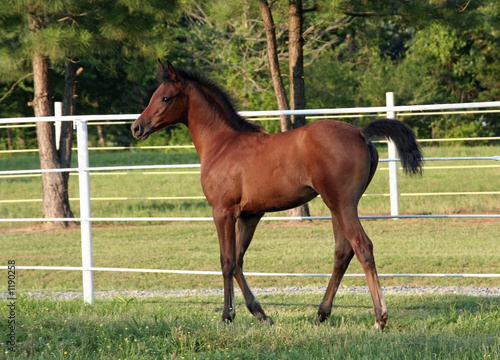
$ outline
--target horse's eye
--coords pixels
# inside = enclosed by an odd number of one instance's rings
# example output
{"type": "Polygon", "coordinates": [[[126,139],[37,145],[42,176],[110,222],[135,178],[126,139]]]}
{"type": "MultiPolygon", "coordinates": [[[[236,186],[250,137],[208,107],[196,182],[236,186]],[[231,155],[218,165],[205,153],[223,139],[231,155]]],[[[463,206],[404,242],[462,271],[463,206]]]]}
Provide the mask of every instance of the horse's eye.
{"type": "Polygon", "coordinates": [[[162,101],[166,103],[170,103],[172,100],[172,98],[170,97],[163,97],[162,101]]]}

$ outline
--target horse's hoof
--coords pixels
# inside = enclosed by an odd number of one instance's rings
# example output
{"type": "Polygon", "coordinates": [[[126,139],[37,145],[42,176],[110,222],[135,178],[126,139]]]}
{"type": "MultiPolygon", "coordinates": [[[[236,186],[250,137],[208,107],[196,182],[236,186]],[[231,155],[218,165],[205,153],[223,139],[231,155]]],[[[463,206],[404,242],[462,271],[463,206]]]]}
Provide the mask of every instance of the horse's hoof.
{"type": "Polygon", "coordinates": [[[274,321],[271,319],[273,318],[267,317],[266,318],[261,320],[261,321],[266,322],[269,326],[273,326],[274,325],[274,321]]]}
{"type": "Polygon", "coordinates": [[[225,316],[223,315],[221,319],[221,321],[227,324],[232,323],[232,320],[233,322],[235,316],[225,316]]]}
{"type": "Polygon", "coordinates": [[[330,317],[331,313],[331,308],[327,309],[326,311],[324,310],[320,307],[320,308],[317,313],[313,322],[315,325],[319,325],[324,322],[330,317]]]}
{"type": "Polygon", "coordinates": [[[317,314],[313,321],[314,326],[315,325],[319,325],[328,319],[328,317],[323,315],[317,314]]]}
{"type": "Polygon", "coordinates": [[[388,313],[386,312],[383,314],[378,318],[376,318],[374,326],[375,329],[378,330],[383,331],[387,323],[388,317],[388,313]]]}
{"type": "Polygon", "coordinates": [[[262,323],[266,322],[269,325],[274,325],[274,323],[272,319],[264,314],[265,313],[256,313],[258,314],[254,314],[258,320],[262,323]]]}

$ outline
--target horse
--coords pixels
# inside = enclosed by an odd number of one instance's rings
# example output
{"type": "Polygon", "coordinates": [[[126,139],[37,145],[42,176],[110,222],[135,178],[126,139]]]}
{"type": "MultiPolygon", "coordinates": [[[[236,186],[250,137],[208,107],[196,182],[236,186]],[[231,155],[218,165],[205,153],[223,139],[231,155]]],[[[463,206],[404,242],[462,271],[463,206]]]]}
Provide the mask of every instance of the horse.
{"type": "Polygon", "coordinates": [[[388,313],[378,278],[373,252],[373,245],[360,223],[357,208],[360,199],[373,177],[378,163],[378,152],[370,140],[375,137],[388,138],[396,144],[405,173],[421,174],[422,153],[412,130],[402,122],[394,119],[377,119],[361,129],[343,122],[328,120],[316,121],[302,127],[281,133],[269,134],[260,126],[248,121],[237,113],[228,94],[205,76],[192,70],[174,67],[169,61],[165,67],[159,60],[162,80],[146,108],[131,126],[132,135],[139,140],[145,140],[153,133],[173,124],[183,124],[187,126],[201,163],[201,184],[207,200],[212,208],[213,220],[217,229],[224,289],[223,321],[230,322],[235,318],[234,277],[241,288],[248,310],[260,321],[274,322],[267,316],[247,283],[243,271],[243,259],[259,222],[266,212],[279,211],[299,206],[320,195],[331,212],[335,242],[333,272],[314,320],[316,324],[324,322],[331,314],[333,302],[343,276],[352,258],[356,256],[363,268],[372,298],[375,317],[375,328],[383,330],[388,320],[388,313]]]}

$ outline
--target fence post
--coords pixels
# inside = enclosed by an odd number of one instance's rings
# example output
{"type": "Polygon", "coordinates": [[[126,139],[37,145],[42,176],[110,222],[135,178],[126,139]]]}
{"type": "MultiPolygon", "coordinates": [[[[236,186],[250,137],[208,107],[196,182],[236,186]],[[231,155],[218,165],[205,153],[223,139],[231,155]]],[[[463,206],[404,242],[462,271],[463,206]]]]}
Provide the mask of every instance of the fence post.
{"type": "MultiPolygon", "coordinates": [[[[93,267],[92,252],[91,210],[90,201],[90,193],[89,176],[88,133],[87,122],[84,120],[75,120],[77,127],[77,138],[79,187],[81,230],[82,264],[83,269],[93,267]]],[[[83,297],[85,302],[91,304],[94,302],[93,270],[83,270],[83,297]]]]}
{"type": "MultiPolygon", "coordinates": [[[[62,122],[60,121],[55,121],[55,142],[56,148],[58,151],[60,146],[61,128],[62,122]]],[[[54,102],[54,117],[58,117],[62,116],[62,102],[54,102]]]]}
{"type": "MultiPolygon", "coordinates": [[[[398,176],[397,171],[398,165],[397,161],[389,161],[389,180],[390,192],[391,214],[393,216],[399,216],[399,201],[398,180],[398,176]]],[[[395,144],[389,140],[388,145],[388,158],[393,159],[397,158],[397,154],[395,144]]],[[[386,107],[394,107],[394,92],[386,92],[386,107]]],[[[391,119],[395,118],[395,112],[391,110],[387,112],[386,116],[391,119]]]]}

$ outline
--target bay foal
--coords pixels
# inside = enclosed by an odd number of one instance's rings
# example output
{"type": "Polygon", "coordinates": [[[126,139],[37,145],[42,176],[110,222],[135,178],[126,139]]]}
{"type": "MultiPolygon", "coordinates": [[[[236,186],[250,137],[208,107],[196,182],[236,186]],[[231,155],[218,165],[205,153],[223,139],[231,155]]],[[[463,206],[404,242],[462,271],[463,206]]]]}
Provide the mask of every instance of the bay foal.
{"type": "Polygon", "coordinates": [[[207,200],[212,207],[220,244],[220,258],[224,284],[224,307],[222,317],[224,321],[232,321],[235,315],[234,287],[233,278],[237,281],[242,291],[249,311],[259,319],[272,322],[267,316],[245,280],[243,272],[243,259],[258,224],[265,212],[284,210],[304,204],[319,195],[331,211],[335,240],[334,263],[333,273],[315,319],[316,323],[324,322],[330,315],[334,298],[346,270],[354,254],[362,265],[373,301],[376,328],[383,329],[388,319],[388,314],[377,275],[372,244],[359,221],[357,207],[360,199],[374,175],[378,161],[378,153],[370,139],[374,137],[384,137],[393,140],[399,152],[404,170],[411,174],[421,173],[422,156],[414,134],[404,123],[396,120],[382,119],[371,122],[363,130],[342,122],[325,120],[314,122],[298,129],[276,134],[266,134],[261,127],[249,122],[238,115],[225,92],[216,85],[199,74],[174,67],[168,63],[161,67],[163,81],[153,95],[148,106],[131,127],[133,135],[140,140],[146,139],[153,133],[168,126],[181,123],[187,126],[201,161],[201,183],[207,200]]]}

